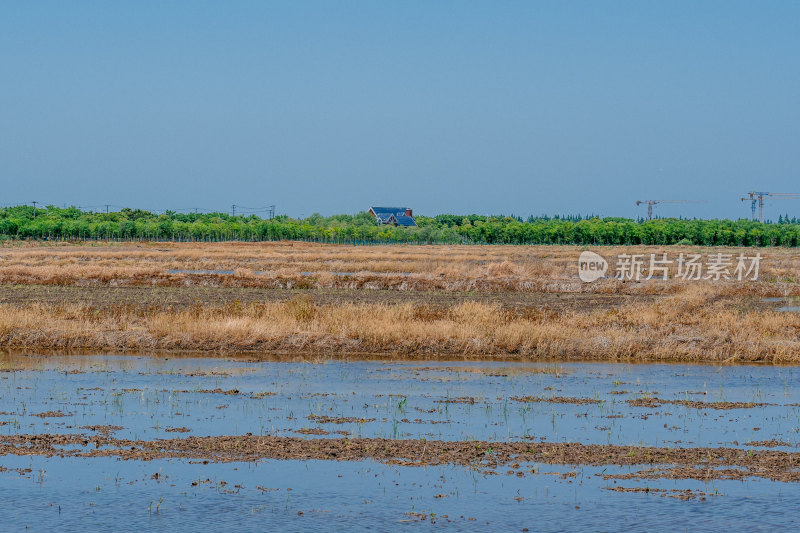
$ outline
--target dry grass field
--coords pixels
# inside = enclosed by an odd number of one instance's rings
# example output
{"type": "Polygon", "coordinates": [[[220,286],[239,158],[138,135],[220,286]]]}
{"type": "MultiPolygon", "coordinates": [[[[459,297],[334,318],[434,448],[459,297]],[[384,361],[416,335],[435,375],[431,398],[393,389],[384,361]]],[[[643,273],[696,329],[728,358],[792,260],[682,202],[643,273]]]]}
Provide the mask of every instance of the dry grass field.
{"type": "Polygon", "coordinates": [[[800,296],[800,251],[784,249],[707,249],[691,247],[597,248],[608,259],[621,253],[668,253],[672,259],[681,253],[762,255],[759,281],[605,280],[582,284],[577,275],[578,247],[480,246],[385,246],[363,247],[299,243],[139,244],[18,244],[0,249],[0,349],[32,351],[65,350],[116,352],[199,352],[224,354],[341,356],[374,354],[413,358],[451,358],[665,360],[734,362],[755,361],[788,363],[800,361],[800,314],[776,310],[782,303],[764,299],[800,296]],[[233,273],[173,272],[169,271],[229,271],[233,273]]]}
{"type": "MultiPolygon", "coordinates": [[[[140,244],[98,243],[83,245],[36,243],[18,243],[0,248],[0,284],[42,284],[92,286],[211,286],[312,289],[319,288],[460,291],[529,291],[555,293],[587,292],[602,293],[667,293],[681,290],[679,283],[671,284],[653,280],[641,283],[606,280],[584,285],[577,277],[577,258],[584,248],[572,246],[418,246],[412,245],[364,246],[330,245],[295,242],[227,243],[144,243],[140,244]],[[217,276],[205,271],[225,271],[217,276]],[[204,271],[199,273],[169,271],[204,271]]],[[[797,278],[800,273],[800,251],[779,248],[748,249],[744,248],[652,247],[600,247],[603,255],[610,258],[622,253],[663,254],[675,258],[681,253],[762,254],[760,283],[726,284],[724,290],[773,295],[800,294],[797,278]]]]}

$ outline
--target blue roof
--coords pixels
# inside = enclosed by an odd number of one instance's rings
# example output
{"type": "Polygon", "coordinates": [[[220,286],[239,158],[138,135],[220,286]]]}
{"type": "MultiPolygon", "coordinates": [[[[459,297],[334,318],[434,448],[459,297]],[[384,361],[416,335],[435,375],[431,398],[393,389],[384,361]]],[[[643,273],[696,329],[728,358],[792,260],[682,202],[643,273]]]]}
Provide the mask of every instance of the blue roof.
{"type": "Polygon", "coordinates": [[[408,208],[402,207],[371,207],[372,211],[377,215],[381,215],[385,214],[386,215],[393,214],[396,216],[401,215],[405,215],[406,209],[408,208]]]}
{"type": "Polygon", "coordinates": [[[372,207],[370,208],[380,223],[395,223],[400,226],[410,227],[416,225],[415,219],[411,216],[406,216],[407,208],[405,207],[372,207]]]}
{"type": "Polygon", "coordinates": [[[416,223],[413,217],[404,215],[395,215],[395,218],[399,226],[416,226],[416,223]]]}

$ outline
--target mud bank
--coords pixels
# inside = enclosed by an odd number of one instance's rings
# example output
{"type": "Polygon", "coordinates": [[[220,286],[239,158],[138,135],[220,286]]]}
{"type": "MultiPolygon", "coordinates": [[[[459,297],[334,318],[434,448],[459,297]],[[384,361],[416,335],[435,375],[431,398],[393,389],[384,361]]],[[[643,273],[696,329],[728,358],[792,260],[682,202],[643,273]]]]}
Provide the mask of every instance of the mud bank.
{"type": "Polygon", "coordinates": [[[268,459],[286,460],[375,461],[406,466],[423,466],[449,464],[482,469],[513,468],[506,473],[525,476],[526,471],[520,464],[531,464],[648,466],[644,470],[634,473],[607,477],[620,479],[647,478],[693,479],[697,480],[762,478],[774,481],[800,482],[800,453],[769,450],[756,451],[733,448],[677,448],[595,445],[572,443],[402,440],[367,438],[332,438],[320,439],[243,435],[239,436],[193,437],[147,441],[112,438],[100,431],[97,436],[81,435],[13,435],[0,437],[0,455],[29,455],[90,458],[97,457],[117,457],[124,460],[152,460],[175,458],[214,462],[252,462],[268,459]]]}

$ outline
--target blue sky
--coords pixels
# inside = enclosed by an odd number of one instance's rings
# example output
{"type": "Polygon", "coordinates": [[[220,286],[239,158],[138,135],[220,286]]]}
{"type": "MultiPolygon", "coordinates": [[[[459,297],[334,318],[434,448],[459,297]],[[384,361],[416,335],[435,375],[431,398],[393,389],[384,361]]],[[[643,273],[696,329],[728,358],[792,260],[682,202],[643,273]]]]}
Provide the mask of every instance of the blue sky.
{"type": "MultiPolygon", "coordinates": [[[[535,2],[405,1],[284,1],[74,1],[0,2],[0,204],[35,201],[86,206],[109,204],[158,209],[229,209],[231,204],[258,207],[272,204],[291,216],[358,212],[371,205],[406,204],[423,214],[464,213],[500,214],[594,213],[606,216],[635,216],[646,212],[636,199],[696,199],[708,203],[657,206],[656,214],[744,218],[750,209],[738,199],[750,189],[800,193],[800,31],[800,2],[674,1],[535,2]]],[[[775,219],[780,212],[800,216],[800,200],[772,201],[764,211],[775,219]]]]}

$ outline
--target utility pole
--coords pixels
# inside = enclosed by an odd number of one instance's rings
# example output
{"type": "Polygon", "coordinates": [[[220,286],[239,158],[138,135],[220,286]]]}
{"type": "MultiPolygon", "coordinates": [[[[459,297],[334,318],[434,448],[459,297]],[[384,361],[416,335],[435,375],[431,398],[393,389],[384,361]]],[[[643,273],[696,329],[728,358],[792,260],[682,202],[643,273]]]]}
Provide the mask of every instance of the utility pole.
{"type": "Polygon", "coordinates": [[[270,219],[274,219],[275,215],[275,210],[276,206],[275,205],[271,205],[269,209],[270,217],[270,219]]]}
{"type": "Polygon", "coordinates": [[[35,201],[32,201],[33,207],[33,219],[37,218],[36,217],[36,204],[39,202],[35,201]]]}
{"type": "Polygon", "coordinates": [[[109,204],[105,204],[106,212],[106,221],[108,221],[109,217],[109,204]]]}
{"type": "Polygon", "coordinates": [[[232,206],[232,217],[235,217],[235,212],[236,206],[234,203],[232,206]]]}
{"type": "Polygon", "coordinates": [[[658,204],[669,203],[705,203],[705,201],[679,200],[640,200],[635,202],[638,207],[638,205],[647,204],[648,208],[647,212],[648,220],[651,220],[653,215],[653,206],[658,204]]]}

